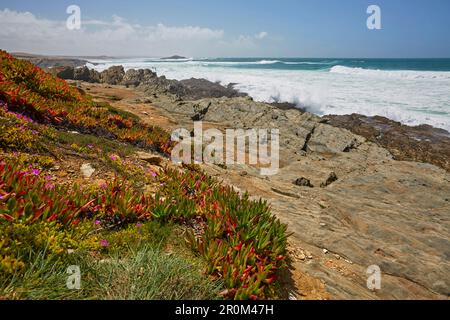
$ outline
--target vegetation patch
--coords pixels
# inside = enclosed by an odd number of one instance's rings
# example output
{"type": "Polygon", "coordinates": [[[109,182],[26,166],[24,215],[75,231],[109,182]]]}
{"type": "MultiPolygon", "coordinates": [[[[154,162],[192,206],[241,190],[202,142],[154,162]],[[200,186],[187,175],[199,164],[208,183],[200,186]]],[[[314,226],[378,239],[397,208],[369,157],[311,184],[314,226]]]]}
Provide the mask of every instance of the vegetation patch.
{"type": "Polygon", "coordinates": [[[203,173],[197,166],[170,166],[156,167],[132,157],[138,151],[169,153],[172,145],[166,132],[160,128],[145,125],[135,116],[103,104],[93,102],[92,98],[26,62],[17,60],[2,50],[0,54],[0,161],[0,298],[103,299],[209,299],[214,298],[243,299],[277,298],[277,275],[285,266],[287,237],[286,226],[273,216],[267,202],[250,200],[248,195],[239,193],[203,173]],[[115,173],[115,178],[97,184],[86,180],[81,183],[60,184],[54,181],[52,171],[56,161],[63,161],[67,155],[83,160],[93,159],[115,173]],[[84,287],[75,293],[65,288],[66,270],[68,265],[79,265],[83,271],[84,287]]]}

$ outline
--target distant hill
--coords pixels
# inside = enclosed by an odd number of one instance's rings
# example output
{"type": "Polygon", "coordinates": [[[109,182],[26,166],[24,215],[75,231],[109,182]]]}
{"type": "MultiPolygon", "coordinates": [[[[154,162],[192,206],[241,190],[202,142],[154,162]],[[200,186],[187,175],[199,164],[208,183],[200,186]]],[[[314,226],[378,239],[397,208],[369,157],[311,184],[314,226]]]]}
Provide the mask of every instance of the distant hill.
{"type": "Polygon", "coordinates": [[[75,57],[53,56],[47,56],[35,54],[21,53],[12,53],[15,58],[28,61],[41,68],[46,68],[62,66],[70,66],[75,68],[84,66],[89,61],[75,57]]]}

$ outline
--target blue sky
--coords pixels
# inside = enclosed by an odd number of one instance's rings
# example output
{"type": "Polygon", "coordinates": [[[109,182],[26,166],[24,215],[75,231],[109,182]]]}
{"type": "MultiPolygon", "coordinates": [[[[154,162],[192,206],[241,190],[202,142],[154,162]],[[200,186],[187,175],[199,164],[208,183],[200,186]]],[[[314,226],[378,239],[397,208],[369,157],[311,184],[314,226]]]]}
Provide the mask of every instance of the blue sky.
{"type": "Polygon", "coordinates": [[[444,0],[288,0],[283,1],[229,0],[168,1],[156,0],[149,1],[139,0],[120,1],[90,0],[53,1],[49,0],[31,1],[16,0],[12,1],[0,0],[0,47],[12,51],[29,51],[54,54],[117,55],[164,55],[177,53],[183,55],[194,56],[329,57],[450,57],[450,0],[444,0]],[[66,7],[72,4],[80,5],[82,15],[82,22],[86,21],[81,31],[71,32],[63,29],[63,24],[67,18],[66,7]],[[380,6],[382,15],[382,30],[368,30],[366,26],[367,15],[366,10],[371,3],[380,6]],[[33,16],[24,14],[29,11],[33,16]]]}

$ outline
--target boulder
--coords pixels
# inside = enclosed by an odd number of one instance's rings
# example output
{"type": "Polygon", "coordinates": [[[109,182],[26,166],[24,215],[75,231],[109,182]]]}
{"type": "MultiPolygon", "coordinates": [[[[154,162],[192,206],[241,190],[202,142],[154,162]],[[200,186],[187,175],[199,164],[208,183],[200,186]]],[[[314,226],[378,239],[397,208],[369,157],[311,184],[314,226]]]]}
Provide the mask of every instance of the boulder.
{"type": "Polygon", "coordinates": [[[70,79],[74,79],[74,68],[70,66],[63,66],[61,67],[54,67],[49,69],[49,73],[53,74],[52,75],[65,80],[70,79]]]}
{"type": "Polygon", "coordinates": [[[112,85],[116,85],[120,84],[123,80],[125,75],[125,72],[123,66],[113,66],[108,69],[102,72],[101,73],[101,82],[106,83],[112,85]]]}
{"type": "Polygon", "coordinates": [[[298,179],[294,182],[295,185],[305,187],[313,188],[314,186],[312,185],[310,180],[303,177],[298,179]]]}
{"type": "Polygon", "coordinates": [[[158,78],[156,74],[150,70],[146,69],[145,70],[141,69],[138,70],[130,69],[125,74],[122,81],[122,84],[128,86],[137,86],[147,84],[151,84],[155,82],[158,78]]]}
{"type": "Polygon", "coordinates": [[[90,69],[85,66],[84,67],[78,68],[74,70],[74,75],[73,79],[76,80],[82,81],[91,82],[91,74],[90,69]]]}

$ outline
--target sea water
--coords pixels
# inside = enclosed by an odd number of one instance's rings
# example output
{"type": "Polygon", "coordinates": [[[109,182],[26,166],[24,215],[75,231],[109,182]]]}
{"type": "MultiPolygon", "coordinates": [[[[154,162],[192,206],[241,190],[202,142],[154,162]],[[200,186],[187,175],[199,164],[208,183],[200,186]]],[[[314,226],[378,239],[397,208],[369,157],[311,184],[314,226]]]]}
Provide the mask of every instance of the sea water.
{"type": "Polygon", "coordinates": [[[410,125],[428,124],[450,131],[450,59],[349,59],[261,58],[189,59],[169,60],[154,58],[119,58],[104,60],[92,60],[88,66],[99,71],[104,70],[113,65],[122,65],[127,69],[143,69],[148,68],[171,79],[203,78],[226,85],[233,83],[237,90],[247,93],[256,100],[267,102],[290,102],[319,115],[335,114],[339,115],[357,113],[370,116],[379,115],[410,125]]]}

